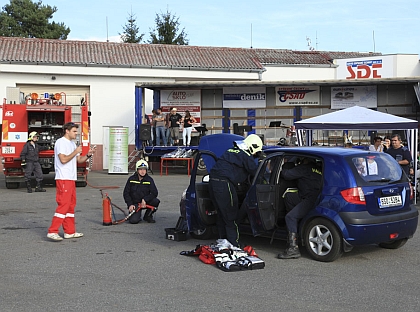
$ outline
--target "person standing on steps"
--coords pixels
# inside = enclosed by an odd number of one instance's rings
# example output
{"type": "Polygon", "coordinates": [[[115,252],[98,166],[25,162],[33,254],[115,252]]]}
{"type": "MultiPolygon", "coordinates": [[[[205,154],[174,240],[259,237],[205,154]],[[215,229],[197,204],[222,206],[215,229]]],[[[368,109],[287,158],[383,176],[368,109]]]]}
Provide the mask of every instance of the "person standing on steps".
{"type": "Polygon", "coordinates": [[[41,166],[39,162],[39,152],[44,150],[48,150],[50,148],[46,146],[41,146],[36,142],[40,139],[38,133],[34,131],[29,134],[28,140],[25,144],[20,155],[22,168],[24,168],[25,174],[25,181],[28,193],[32,193],[31,182],[31,176],[33,172],[36,180],[36,185],[35,192],[46,192],[46,190],[42,188],[43,174],[41,166]]]}
{"type": "Polygon", "coordinates": [[[183,125],[183,132],[182,130],[183,138],[183,145],[186,146],[190,146],[192,129],[192,124],[196,123],[196,119],[190,114],[189,110],[187,110],[186,109],[184,118],[182,119],[183,125]]]}
{"type": "Polygon", "coordinates": [[[170,112],[169,119],[170,125],[169,123],[170,134],[173,140],[173,145],[176,146],[179,144],[179,128],[181,123],[182,117],[178,112],[177,114],[177,109],[174,107],[172,107],[170,112]]]}

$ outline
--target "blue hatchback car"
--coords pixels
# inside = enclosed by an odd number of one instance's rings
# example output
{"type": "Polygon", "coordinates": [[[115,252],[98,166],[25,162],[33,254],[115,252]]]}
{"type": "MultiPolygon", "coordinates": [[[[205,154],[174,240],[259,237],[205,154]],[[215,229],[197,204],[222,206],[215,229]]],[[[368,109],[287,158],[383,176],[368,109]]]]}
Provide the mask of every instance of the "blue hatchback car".
{"type": "MultiPolygon", "coordinates": [[[[418,221],[418,210],[412,202],[413,192],[408,179],[396,161],[389,154],[334,147],[274,147],[263,149],[267,157],[261,161],[255,176],[249,178],[247,182],[237,187],[241,210],[247,214],[240,226],[241,233],[285,239],[287,234],[284,218],[287,212],[283,197],[286,190],[295,187],[294,181],[285,181],[279,176],[285,160],[292,161],[296,165],[304,158],[309,157],[316,161],[322,170],[323,186],[314,208],[299,222],[299,240],[301,245],[305,246],[310,256],[315,260],[327,262],[336,260],[343,252],[347,252],[357,245],[377,244],[384,248],[395,249],[404,245],[416,232],[418,221]]],[[[236,141],[244,138],[231,134],[214,134],[201,139],[195,166],[192,172],[190,183],[181,200],[181,214],[187,221],[189,232],[193,237],[207,239],[215,232],[216,210],[213,206],[208,194],[208,175],[202,176],[196,175],[200,160],[204,161],[209,171],[219,156],[236,141]]]]}

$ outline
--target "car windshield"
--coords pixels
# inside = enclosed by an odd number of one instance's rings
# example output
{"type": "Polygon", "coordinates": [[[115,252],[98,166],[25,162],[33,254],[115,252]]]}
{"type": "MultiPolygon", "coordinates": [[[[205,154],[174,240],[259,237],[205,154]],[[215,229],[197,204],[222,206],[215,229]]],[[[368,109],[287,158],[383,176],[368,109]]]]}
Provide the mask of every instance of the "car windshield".
{"type": "Polygon", "coordinates": [[[370,154],[368,155],[354,156],[350,158],[351,166],[355,172],[358,172],[356,176],[367,182],[393,182],[398,181],[402,179],[404,180],[407,178],[401,173],[403,173],[401,168],[398,164],[393,158],[386,154],[370,154]]]}

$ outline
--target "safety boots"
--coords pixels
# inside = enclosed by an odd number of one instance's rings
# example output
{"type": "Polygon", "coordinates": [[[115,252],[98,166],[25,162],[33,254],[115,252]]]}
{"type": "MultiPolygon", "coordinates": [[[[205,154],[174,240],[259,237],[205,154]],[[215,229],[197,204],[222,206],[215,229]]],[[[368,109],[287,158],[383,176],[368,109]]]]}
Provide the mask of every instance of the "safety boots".
{"type": "Polygon", "coordinates": [[[46,190],[42,188],[41,181],[37,181],[37,186],[36,184],[35,192],[46,192],[46,190]]]}
{"type": "Polygon", "coordinates": [[[297,234],[295,233],[289,232],[288,237],[288,247],[282,253],[278,254],[278,258],[281,259],[291,259],[298,258],[301,256],[297,242],[297,234]]]}
{"type": "Polygon", "coordinates": [[[30,181],[26,181],[27,193],[32,193],[32,190],[30,181]]]}
{"type": "Polygon", "coordinates": [[[149,223],[153,223],[157,222],[153,219],[152,212],[149,210],[151,209],[146,209],[146,211],[143,217],[143,220],[149,223]]]}

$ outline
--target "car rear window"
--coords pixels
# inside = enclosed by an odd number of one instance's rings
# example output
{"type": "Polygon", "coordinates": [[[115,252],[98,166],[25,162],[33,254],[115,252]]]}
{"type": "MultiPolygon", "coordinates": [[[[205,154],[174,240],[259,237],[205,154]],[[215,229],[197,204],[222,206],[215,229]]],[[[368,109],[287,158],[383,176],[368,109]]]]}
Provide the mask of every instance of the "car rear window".
{"type": "Polygon", "coordinates": [[[407,181],[407,178],[399,165],[390,155],[383,153],[376,153],[372,154],[360,154],[362,155],[348,157],[347,160],[355,176],[356,180],[367,182],[371,184],[376,182],[381,183],[386,183],[403,182],[407,181]]]}

